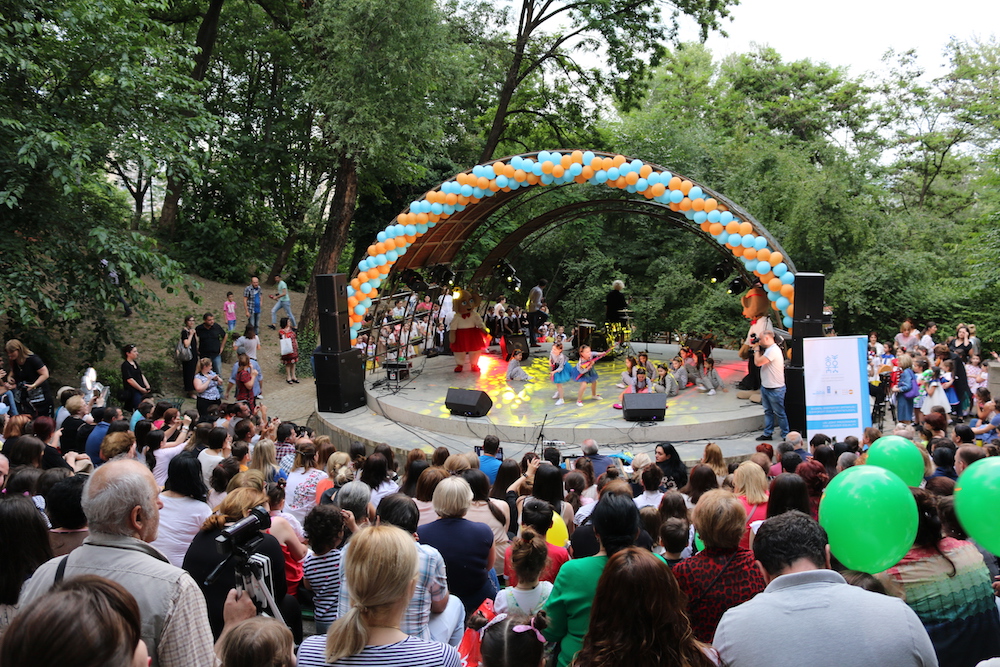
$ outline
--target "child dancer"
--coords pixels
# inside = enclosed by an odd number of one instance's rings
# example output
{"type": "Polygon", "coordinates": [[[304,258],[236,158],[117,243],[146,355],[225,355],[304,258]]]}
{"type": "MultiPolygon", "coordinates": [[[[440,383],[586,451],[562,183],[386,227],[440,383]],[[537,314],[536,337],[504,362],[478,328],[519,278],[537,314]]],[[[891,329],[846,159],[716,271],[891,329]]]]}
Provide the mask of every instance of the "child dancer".
{"type": "Polygon", "coordinates": [[[616,386],[623,389],[627,388],[635,383],[635,373],[638,362],[633,356],[627,356],[625,362],[625,370],[622,372],[620,381],[616,386]]]}
{"type": "Polygon", "coordinates": [[[526,382],[531,380],[530,376],[520,367],[520,362],[523,357],[523,350],[516,348],[513,352],[508,364],[506,375],[506,379],[512,381],[524,381],[526,382]]]}
{"type": "Polygon", "coordinates": [[[593,399],[602,401],[602,397],[597,393],[597,384],[599,377],[594,365],[598,360],[609,353],[609,350],[594,356],[589,346],[584,345],[579,348],[580,354],[580,358],[576,368],[577,373],[576,380],[580,385],[577,403],[578,407],[583,407],[582,399],[587,385],[591,385],[592,395],[593,399]]]}
{"type": "Polygon", "coordinates": [[[719,374],[715,369],[715,363],[713,358],[709,357],[704,359],[704,372],[698,383],[700,391],[707,391],[709,395],[715,395],[717,390],[727,391],[723,383],[719,374]]]}
{"type": "Polygon", "coordinates": [[[620,395],[617,403],[613,405],[614,409],[623,410],[623,398],[626,393],[651,393],[652,389],[651,383],[647,380],[645,368],[640,366],[636,370],[636,377],[635,382],[624,390],[620,395]]]}
{"type": "Polygon", "coordinates": [[[646,370],[647,378],[651,378],[655,377],[656,369],[648,357],[648,353],[644,351],[638,354],[638,358],[637,365],[645,368],[646,370]]]}
{"type": "Polygon", "coordinates": [[[678,395],[678,389],[676,381],[667,366],[661,364],[657,366],[657,372],[656,379],[653,384],[653,393],[662,393],[670,397],[678,395]]]}
{"type": "Polygon", "coordinates": [[[682,357],[678,356],[671,360],[671,369],[668,373],[672,376],[676,383],[679,391],[686,389],[688,382],[688,378],[686,369],[682,357]]]}
{"type": "Polygon", "coordinates": [[[550,354],[551,377],[556,386],[556,391],[552,397],[557,400],[556,405],[564,405],[563,384],[571,380],[575,369],[569,364],[563,351],[563,347],[562,343],[555,343],[551,349],[550,354]]]}

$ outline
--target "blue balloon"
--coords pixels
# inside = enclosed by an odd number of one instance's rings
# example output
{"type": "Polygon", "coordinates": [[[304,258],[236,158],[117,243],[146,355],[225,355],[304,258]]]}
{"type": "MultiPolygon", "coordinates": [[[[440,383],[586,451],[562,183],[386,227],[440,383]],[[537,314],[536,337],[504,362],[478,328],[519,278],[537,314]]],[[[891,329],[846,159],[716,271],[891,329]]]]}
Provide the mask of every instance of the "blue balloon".
{"type": "Polygon", "coordinates": [[[511,166],[517,169],[521,169],[522,160],[521,156],[514,156],[510,161],[511,166]]]}
{"type": "Polygon", "coordinates": [[[608,179],[608,172],[604,170],[600,170],[595,173],[594,179],[600,184],[606,183],[608,179]]]}
{"type": "Polygon", "coordinates": [[[379,266],[383,266],[388,262],[387,257],[383,254],[378,254],[375,258],[376,264],[379,266]]]}
{"type": "Polygon", "coordinates": [[[689,210],[683,212],[684,215],[686,219],[690,220],[694,220],[695,211],[689,209],[689,210]]]}
{"type": "Polygon", "coordinates": [[[631,163],[632,171],[639,172],[644,165],[642,161],[638,159],[633,159],[631,163]]]}
{"type": "Polygon", "coordinates": [[[510,179],[508,186],[511,190],[516,190],[520,188],[522,184],[514,179],[510,179]]]}
{"type": "Polygon", "coordinates": [[[455,209],[456,211],[460,212],[465,210],[466,206],[467,205],[461,204],[456,204],[455,209]]]}
{"type": "Polygon", "coordinates": [[[723,224],[728,224],[728,222],[732,221],[734,216],[731,212],[727,211],[723,211],[720,215],[720,219],[719,221],[723,224]]]}
{"type": "Polygon", "coordinates": [[[426,233],[428,229],[427,225],[423,223],[420,223],[416,225],[416,232],[420,234],[422,234],[426,233]]]}
{"type": "Polygon", "coordinates": [[[348,285],[347,288],[347,295],[350,296],[354,296],[356,292],[352,285],[348,285]]]}
{"type": "Polygon", "coordinates": [[[370,293],[373,288],[370,282],[366,281],[361,283],[359,288],[362,294],[366,294],[370,293]]]}
{"type": "Polygon", "coordinates": [[[694,215],[693,219],[696,223],[700,224],[707,221],[708,215],[705,211],[697,211],[694,215]]]}
{"type": "Polygon", "coordinates": [[[614,181],[618,179],[621,175],[620,169],[615,167],[610,168],[607,173],[608,177],[608,180],[614,181]]]}
{"type": "Polygon", "coordinates": [[[540,178],[540,182],[546,185],[552,184],[555,178],[550,174],[543,174],[540,178]]]}
{"type": "Polygon", "coordinates": [[[651,172],[647,178],[646,177],[647,182],[651,185],[655,185],[661,182],[660,178],[660,174],[657,172],[651,172]]]}
{"type": "Polygon", "coordinates": [[[793,326],[793,318],[789,316],[784,316],[782,322],[786,329],[791,329],[793,326]]]}
{"type": "Polygon", "coordinates": [[[359,303],[366,309],[371,307],[372,303],[372,299],[367,297],[363,298],[359,303]]]}
{"type": "Polygon", "coordinates": [[[454,205],[446,204],[443,207],[443,212],[446,214],[450,215],[454,213],[456,209],[454,205]]]}
{"type": "Polygon", "coordinates": [[[782,262],[775,266],[772,271],[776,277],[780,277],[786,273],[788,269],[786,264],[782,262]]]}
{"type": "Polygon", "coordinates": [[[728,240],[729,245],[738,246],[742,244],[742,237],[738,234],[734,233],[729,235],[728,240]]]}
{"type": "Polygon", "coordinates": [[[475,165],[472,170],[472,174],[477,178],[482,177],[483,175],[483,167],[480,165],[475,165]]]}
{"type": "Polygon", "coordinates": [[[673,174],[669,171],[665,171],[660,174],[660,182],[666,185],[673,178],[673,174]]]}
{"type": "Polygon", "coordinates": [[[756,272],[762,275],[765,275],[770,272],[771,268],[769,263],[765,261],[759,261],[756,265],[756,272]]]}
{"type": "Polygon", "coordinates": [[[555,165],[561,162],[562,154],[556,151],[549,154],[551,160],[555,165]]]}
{"type": "Polygon", "coordinates": [[[760,250],[766,248],[767,244],[767,240],[764,236],[759,236],[755,239],[755,243],[754,245],[755,249],[760,250]]]}
{"type": "Polygon", "coordinates": [[[723,233],[716,237],[715,237],[717,242],[721,245],[723,245],[727,243],[728,239],[728,235],[724,231],[723,233]]]}
{"type": "Polygon", "coordinates": [[[633,164],[626,162],[618,167],[619,173],[624,176],[633,171],[637,171],[637,169],[633,169],[633,164]]]}
{"type": "Polygon", "coordinates": [[[744,265],[747,270],[752,271],[756,263],[756,260],[744,259],[743,261],[744,265]]]}
{"type": "Polygon", "coordinates": [[[626,191],[630,193],[636,193],[637,191],[636,186],[631,184],[626,186],[626,191]]]}
{"type": "Polygon", "coordinates": [[[640,192],[644,192],[649,186],[648,180],[641,178],[640,177],[634,187],[636,191],[640,192]]]}
{"type": "Polygon", "coordinates": [[[360,329],[362,325],[360,322],[356,322],[351,324],[350,328],[354,331],[357,332],[355,331],[361,330],[360,329]]]}
{"type": "Polygon", "coordinates": [[[393,262],[398,259],[398,254],[396,250],[391,250],[386,252],[386,257],[388,261],[393,262]]]}
{"type": "Polygon", "coordinates": [[[549,152],[544,150],[537,153],[537,158],[538,162],[542,162],[551,161],[551,158],[549,152]]]}
{"type": "Polygon", "coordinates": [[[402,247],[397,246],[396,250],[395,251],[399,257],[400,256],[405,255],[408,249],[408,245],[409,246],[413,244],[407,243],[402,247]]]}
{"type": "Polygon", "coordinates": [[[363,306],[359,304],[355,306],[354,307],[354,313],[357,315],[364,315],[366,309],[363,306]]]}
{"type": "Polygon", "coordinates": [[[509,183],[508,177],[500,173],[496,178],[496,185],[501,188],[507,187],[509,183]]]}
{"type": "Polygon", "coordinates": [[[712,223],[716,223],[720,222],[721,214],[718,210],[714,210],[709,212],[707,216],[708,221],[712,223]]]}
{"type": "Polygon", "coordinates": [[[479,199],[483,198],[484,194],[486,191],[478,187],[473,187],[472,197],[479,199]]]}
{"type": "Polygon", "coordinates": [[[786,311],[790,303],[789,299],[783,296],[782,296],[776,300],[776,304],[781,311],[786,311]]]}
{"type": "Polygon", "coordinates": [[[443,205],[439,203],[435,202],[431,206],[430,212],[436,215],[440,215],[443,211],[443,205]]]}
{"type": "Polygon", "coordinates": [[[773,302],[776,302],[780,297],[780,293],[778,292],[768,291],[767,296],[768,294],[768,299],[773,302]]]}
{"type": "MultiPolygon", "coordinates": [[[[381,286],[382,282],[382,278],[377,278],[371,279],[369,281],[373,288],[377,288],[381,286]]],[[[365,306],[370,307],[370,299],[368,299],[369,303],[365,306]]]]}
{"type": "Polygon", "coordinates": [[[695,186],[690,189],[688,196],[692,201],[696,199],[703,198],[704,196],[703,190],[699,186],[695,186]]]}
{"type": "Polygon", "coordinates": [[[670,193],[670,201],[673,203],[679,203],[683,200],[684,196],[683,192],[679,190],[671,190],[670,193]]]}
{"type": "Polygon", "coordinates": [[[462,196],[467,197],[471,197],[473,193],[473,186],[466,184],[461,186],[461,190],[460,192],[462,196]]]}
{"type": "Polygon", "coordinates": [[[795,280],[794,274],[790,271],[787,271],[780,276],[781,284],[793,285],[795,280]]]}
{"type": "Polygon", "coordinates": [[[589,165],[592,160],[597,156],[591,151],[585,151],[583,154],[583,164],[589,165]]]}
{"type": "Polygon", "coordinates": [[[544,173],[542,168],[542,164],[540,163],[534,163],[531,168],[531,172],[536,175],[540,176],[544,173]]]}
{"type": "Polygon", "coordinates": [[[569,168],[569,174],[575,177],[581,174],[583,169],[582,165],[578,163],[572,163],[569,168]]]}
{"type": "Polygon", "coordinates": [[[366,271],[370,268],[368,265],[368,259],[366,258],[358,262],[358,267],[357,267],[359,271],[366,271]]]}
{"type": "Polygon", "coordinates": [[[430,229],[431,228],[435,227],[437,223],[433,221],[428,221],[427,225],[430,229]]]}
{"type": "Polygon", "coordinates": [[[745,248],[753,248],[754,246],[755,238],[752,234],[748,234],[741,237],[741,245],[745,248]]]}
{"type": "Polygon", "coordinates": [[[406,235],[410,236],[415,235],[417,229],[415,225],[411,224],[407,224],[404,229],[406,235]]]}
{"type": "Polygon", "coordinates": [[[388,238],[383,230],[377,233],[377,240],[380,242],[384,242],[388,238]]]}

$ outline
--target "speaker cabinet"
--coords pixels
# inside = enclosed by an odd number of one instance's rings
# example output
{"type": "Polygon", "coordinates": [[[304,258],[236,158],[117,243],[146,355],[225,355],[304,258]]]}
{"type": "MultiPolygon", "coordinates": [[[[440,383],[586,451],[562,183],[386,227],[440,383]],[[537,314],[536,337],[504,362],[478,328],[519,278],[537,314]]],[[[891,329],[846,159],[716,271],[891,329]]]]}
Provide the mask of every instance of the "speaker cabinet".
{"type": "Polygon", "coordinates": [[[453,415],[459,415],[469,417],[481,417],[486,415],[493,406],[493,402],[486,392],[475,390],[469,390],[449,387],[446,398],[446,406],[453,415]]]}
{"type": "Polygon", "coordinates": [[[320,342],[324,352],[345,352],[351,349],[350,342],[351,334],[347,300],[347,289],[348,283],[346,274],[324,274],[316,276],[317,290],[318,319],[320,342]]]}
{"type": "Polygon", "coordinates": [[[514,351],[520,349],[523,353],[522,361],[530,358],[530,346],[527,337],[522,334],[504,335],[505,347],[504,354],[506,362],[510,360],[514,351]]]}
{"type": "Polygon", "coordinates": [[[361,350],[351,349],[345,352],[328,352],[318,348],[314,355],[316,381],[317,385],[317,406],[319,411],[324,412],[344,413],[366,405],[364,386],[364,368],[361,350]]]}
{"type": "Polygon", "coordinates": [[[623,416],[626,421],[664,421],[665,415],[667,398],[665,394],[632,394],[626,393],[623,398],[623,416]]]}

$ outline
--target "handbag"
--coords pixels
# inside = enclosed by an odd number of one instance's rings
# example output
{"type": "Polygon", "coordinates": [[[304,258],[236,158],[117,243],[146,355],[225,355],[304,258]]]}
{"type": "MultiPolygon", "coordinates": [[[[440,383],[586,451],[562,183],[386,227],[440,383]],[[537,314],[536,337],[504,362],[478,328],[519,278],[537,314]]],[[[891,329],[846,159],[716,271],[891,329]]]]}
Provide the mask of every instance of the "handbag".
{"type": "Polygon", "coordinates": [[[184,345],[184,340],[178,340],[175,350],[175,360],[180,363],[191,361],[193,357],[190,347],[184,345]]]}
{"type": "Polygon", "coordinates": [[[294,350],[293,344],[291,338],[285,337],[281,337],[279,342],[280,348],[280,352],[281,356],[293,354],[294,350]]]}
{"type": "MultiPolygon", "coordinates": [[[[917,396],[919,392],[919,385],[913,372],[908,369],[909,373],[910,387],[905,391],[903,395],[908,398],[913,398],[917,396]]],[[[907,373],[904,371],[904,375],[907,373]]]]}

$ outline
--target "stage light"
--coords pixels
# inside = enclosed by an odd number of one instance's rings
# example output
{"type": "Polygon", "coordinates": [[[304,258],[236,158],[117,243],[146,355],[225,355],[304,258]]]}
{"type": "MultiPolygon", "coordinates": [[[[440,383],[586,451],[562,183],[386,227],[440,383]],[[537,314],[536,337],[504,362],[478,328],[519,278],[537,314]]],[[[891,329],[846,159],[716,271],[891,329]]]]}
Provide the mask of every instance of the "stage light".
{"type": "Polygon", "coordinates": [[[730,294],[742,292],[744,288],[744,282],[742,278],[734,278],[729,284],[727,289],[727,293],[730,294]]]}
{"type": "Polygon", "coordinates": [[[420,274],[410,268],[403,271],[401,278],[407,288],[415,292],[424,292],[428,290],[428,285],[420,275],[420,274]]]}
{"type": "Polygon", "coordinates": [[[499,281],[504,281],[510,285],[517,279],[516,272],[510,263],[505,259],[500,259],[493,268],[492,273],[493,277],[499,281]]]}
{"type": "Polygon", "coordinates": [[[449,267],[443,264],[439,264],[431,268],[430,273],[431,278],[436,284],[441,286],[446,285],[450,286],[454,285],[455,274],[449,267]]]}
{"type": "Polygon", "coordinates": [[[711,283],[719,282],[726,279],[726,277],[730,274],[731,270],[729,262],[720,262],[716,267],[714,267],[711,273],[711,283]]]}
{"type": "Polygon", "coordinates": [[[515,292],[520,292],[522,283],[520,279],[515,277],[513,280],[512,285],[511,285],[515,292]]]}

